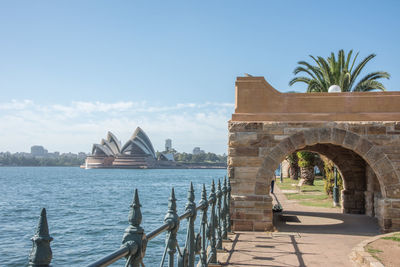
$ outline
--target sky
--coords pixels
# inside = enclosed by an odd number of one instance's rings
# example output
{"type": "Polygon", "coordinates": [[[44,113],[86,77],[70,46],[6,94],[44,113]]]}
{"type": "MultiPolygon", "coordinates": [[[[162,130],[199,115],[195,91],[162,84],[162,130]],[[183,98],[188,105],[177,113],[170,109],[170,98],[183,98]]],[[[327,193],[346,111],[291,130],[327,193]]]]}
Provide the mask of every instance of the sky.
{"type": "Polygon", "coordinates": [[[248,73],[255,76],[264,76],[269,83],[281,92],[294,91],[305,92],[305,85],[288,86],[298,61],[303,60],[310,61],[309,55],[326,56],[341,49],[359,51],[361,59],[372,53],[378,54],[367,66],[365,73],[381,70],[391,73],[391,79],[382,81],[388,90],[400,90],[400,1],[254,1],[204,1],[100,1],[16,1],[0,1],[0,151],[29,152],[32,145],[42,145],[50,151],[71,152],[89,152],[93,143],[99,143],[110,130],[125,144],[137,126],[141,127],[151,139],[156,150],[163,151],[165,139],[171,138],[173,147],[180,152],[191,152],[197,145],[206,151],[222,154],[227,152],[227,123],[234,111],[234,85],[236,77],[248,73]]]}

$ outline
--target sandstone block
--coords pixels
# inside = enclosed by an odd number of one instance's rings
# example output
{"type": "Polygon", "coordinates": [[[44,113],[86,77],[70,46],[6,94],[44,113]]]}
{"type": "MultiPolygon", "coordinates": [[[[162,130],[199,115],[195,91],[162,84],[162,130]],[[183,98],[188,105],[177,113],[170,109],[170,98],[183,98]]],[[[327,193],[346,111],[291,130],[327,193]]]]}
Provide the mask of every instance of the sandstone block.
{"type": "Polygon", "coordinates": [[[319,141],[319,136],[318,129],[311,129],[304,132],[305,142],[306,145],[314,145],[318,143],[319,141]]]}
{"type": "Polygon", "coordinates": [[[269,193],[269,188],[270,188],[269,184],[256,182],[255,187],[255,194],[258,195],[264,195],[269,193]]]}
{"type": "Polygon", "coordinates": [[[382,134],[386,134],[386,126],[369,126],[371,127],[367,127],[367,134],[370,135],[382,134]]]}
{"type": "Polygon", "coordinates": [[[288,155],[292,153],[295,149],[295,148],[291,140],[289,139],[291,138],[287,138],[285,139],[281,142],[280,142],[279,146],[282,151],[285,155],[288,155]]]}
{"type": "Polygon", "coordinates": [[[259,152],[258,156],[260,157],[264,157],[268,156],[270,152],[272,149],[272,147],[270,146],[266,146],[268,147],[259,147],[259,152]]]}
{"type": "Polygon", "coordinates": [[[253,231],[253,221],[237,220],[233,220],[233,225],[232,227],[234,231],[253,231]]]}
{"type": "Polygon", "coordinates": [[[232,131],[238,132],[255,131],[259,131],[263,129],[263,123],[257,122],[231,122],[228,127],[229,127],[229,131],[234,132],[232,131]]]}
{"type": "Polygon", "coordinates": [[[228,160],[228,165],[231,167],[259,167],[262,165],[263,161],[263,159],[259,157],[229,157],[228,160]]]}
{"type": "Polygon", "coordinates": [[[282,162],[284,159],[286,155],[281,149],[279,146],[275,146],[271,151],[270,149],[269,157],[271,157],[276,162],[282,162]]]}
{"type": "Polygon", "coordinates": [[[241,146],[248,146],[252,144],[252,142],[253,142],[257,141],[258,137],[257,133],[253,132],[237,132],[233,134],[230,134],[229,137],[229,145],[230,147],[241,146]]]}
{"type": "Polygon", "coordinates": [[[233,148],[229,148],[228,153],[229,156],[258,156],[259,150],[257,147],[231,147],[233,148]]]}
{"type": "Polygon", "coordinates": [[[363,156],[364,155],[373,147],[373,144],[367,140],[363,138],[362,138],[355,148],[354,150],[359,153],[359,154],[363,156]]]}
{"type": "Polygon", "coordinates": [[[376,162],[384,157],[384,154],[382,153],[380,148],[376,146],[373,146],[365,155],[366,160],[367,160],[370,165],[370,166],[375,164],[376,162]]]}
{"type": "Polygon", "coordinates": [[[343,146],[350,149],[354,149],[357,145],[360,139],[360,137],[359,136],[348,131],[346,134],[346,135],[343,142],[343,146]]]}
{"type": "Polygon", "coordinates": [[[334,128],[332,130],[332,141],[333,143],[338,145],[342,145],[345,137],[346,135],[346,131],[342,129],[334,128]]]}
{"type": "Polygon", "coordinates": [[[305,137],[303,132],[298,132],[290,137],[292,143],[295,148],[298,149],[302,148],[306,146],[306,142],[305,137]]]}
{"type": "Polygon", "coordinates": [[[319,135],[319,142],[322,143],[331,143],[332,137],[332,129],[330,128],[325,127],[323,128],[318,129],[319,135]]]}
{"type": "Polygon", "coordinates": [[[264,124],[264,129],[263,129],[265,133],[276,135],[283,135],[284,133],[284,128],[282,127],[277,127],[265,126],[264,124]]]}
{"type": "Polygon", "coordinates": [[[386,186],[386,196],[390,198],[395,198],[400,199],[400,184],[396,184],[398,185],[394,185],[386,186]]]}
{"type": "Polygon", "coordinates": [[[247,179],[251,180],[255,180],[256,178],[256,176],[260,168],[258,167],[234,167],[235,177],[235,179],[242,180],[247,180],[247,179]]]}

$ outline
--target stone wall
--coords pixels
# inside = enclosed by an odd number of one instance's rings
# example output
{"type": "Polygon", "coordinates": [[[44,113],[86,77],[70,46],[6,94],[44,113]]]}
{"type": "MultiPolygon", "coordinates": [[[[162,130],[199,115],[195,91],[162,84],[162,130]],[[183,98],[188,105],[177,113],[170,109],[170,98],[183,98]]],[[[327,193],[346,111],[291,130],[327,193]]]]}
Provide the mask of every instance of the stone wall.
{"type": "Polygon", "coordinates": [[[232,186],[232,217],[234,230],[249,230],[262,231],[272,228],[272,200],[269,194],[269,186],[275,170],[288,154],[301,150],[307,150],[319,153],[331,159],[339,169],[344,180],[344,189],[342,193],[342,204],[343,212],[354,213],[365,213],[377,216],[383,231],[400,230],[400,122],[367,122],[363,121],[347,122],[277,122],[261,121],[255,122],[229,121],[229,131],[228,172],[232,186]],[[368,165],[376,178],[368,178],[368,165]],[[372,205],[372,199],[376,200],[372,205]]]}

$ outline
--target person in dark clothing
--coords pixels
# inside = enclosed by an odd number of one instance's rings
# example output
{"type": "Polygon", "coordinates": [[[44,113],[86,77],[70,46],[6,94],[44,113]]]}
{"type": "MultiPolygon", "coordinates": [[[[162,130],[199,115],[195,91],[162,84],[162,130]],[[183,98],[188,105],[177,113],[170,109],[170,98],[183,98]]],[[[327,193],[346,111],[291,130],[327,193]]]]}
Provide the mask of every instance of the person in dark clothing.
{"type": "Polygon", "coordinates": [[[275,179],[272,179],[271,182],[271,187],[270,185],[271,189],[272,190],[270,190],[273,195],[274,191],[274,187],[275,179]]]}

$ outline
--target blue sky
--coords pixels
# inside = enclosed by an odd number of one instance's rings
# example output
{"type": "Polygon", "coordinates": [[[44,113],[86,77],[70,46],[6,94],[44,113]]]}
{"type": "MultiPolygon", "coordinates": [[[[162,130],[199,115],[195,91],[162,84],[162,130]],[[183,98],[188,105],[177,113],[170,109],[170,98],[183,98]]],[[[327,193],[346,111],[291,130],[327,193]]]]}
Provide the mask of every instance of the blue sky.
{"type": "Polygon", "coordinates": [[[151,138],[156,149],[162,150],[165,138],[172,138],[175,149],[188,152],[195,146],[216,153],[226,153],[227,137],[227,123],[234,109],[234,80],[245,73],[263,76],[279,91],[304,91],[304,86],[287,87],[298,60],[308,60],[309,54],[327,56],[331,51],[355,49],[362,58],[373,52],[378,56],[368,64],[367,71],[386,70],[392,75],[392,79],[383,81],[388,90],[399,90],[400,78],[400,53],[398,48],[400,41],[400,3],[396,1],[231,1],[0,1],[0,16],[0,151],[29,151],[30,145],[41,144],[51,151],[89,151],[92,143],[99,142],[109,129],[125,143],[137,126],[141,126],[151,138]]]}

